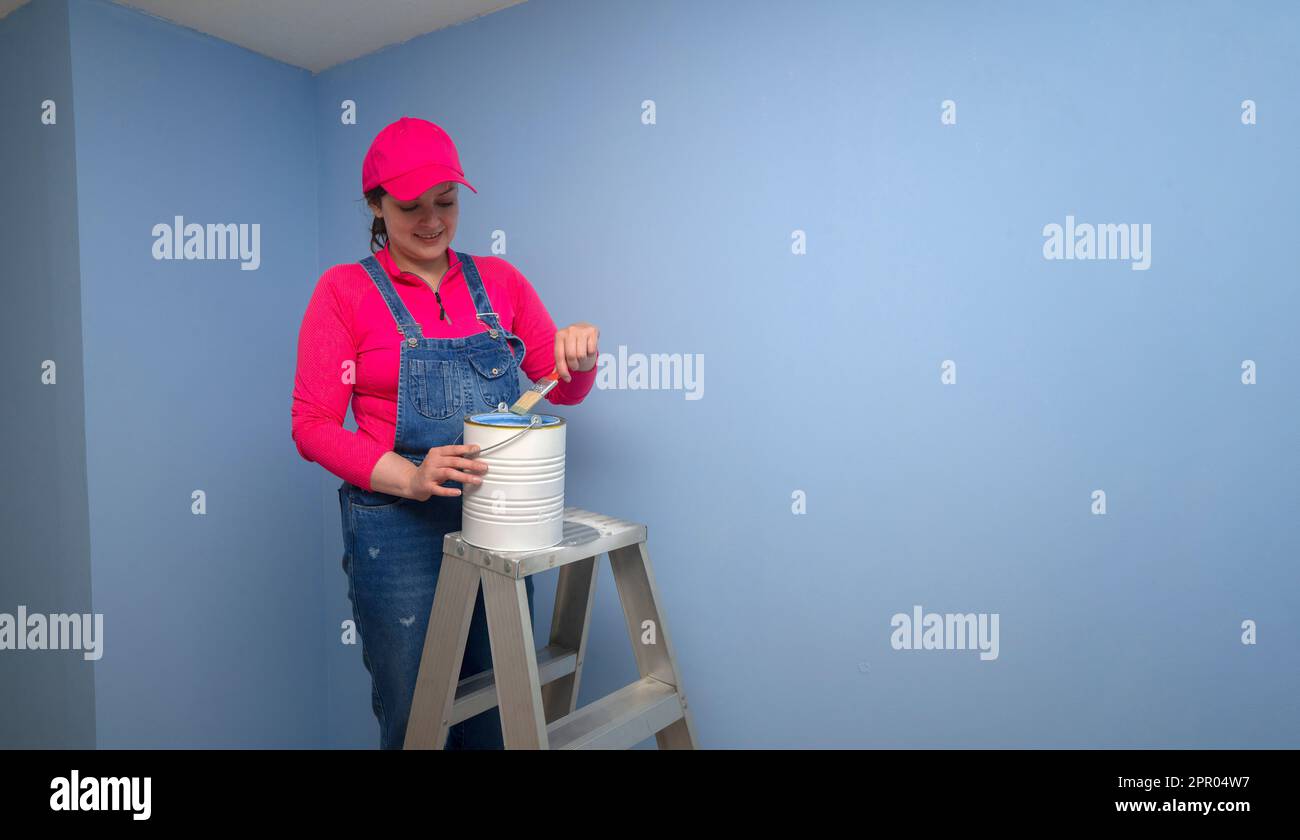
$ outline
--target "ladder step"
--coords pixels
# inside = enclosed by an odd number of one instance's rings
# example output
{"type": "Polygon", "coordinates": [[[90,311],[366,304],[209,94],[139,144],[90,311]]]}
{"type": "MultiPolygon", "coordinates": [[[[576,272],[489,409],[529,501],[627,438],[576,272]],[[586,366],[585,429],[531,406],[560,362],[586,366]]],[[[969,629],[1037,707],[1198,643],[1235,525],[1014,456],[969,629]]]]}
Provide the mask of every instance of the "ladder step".
{"type": "Polygon", "coordinates": [[[683,711],[676,688],[652,677],[646,677],[612,693],[553,722],[547,728],[549,749],[627,749],[645,740],[682,717],[683,711]]]}
{"type": "MultiPolygon", "coordinates": [[[[493,669],[489,669],[461,680],[458,685],[448,724],[453,725],[497,706],[497,696],[493,669]]],[[[556,645],[547,645],[536,652],[540,685],[544,685],[575,672],[577,659],[576,651],[556,645]]]]}

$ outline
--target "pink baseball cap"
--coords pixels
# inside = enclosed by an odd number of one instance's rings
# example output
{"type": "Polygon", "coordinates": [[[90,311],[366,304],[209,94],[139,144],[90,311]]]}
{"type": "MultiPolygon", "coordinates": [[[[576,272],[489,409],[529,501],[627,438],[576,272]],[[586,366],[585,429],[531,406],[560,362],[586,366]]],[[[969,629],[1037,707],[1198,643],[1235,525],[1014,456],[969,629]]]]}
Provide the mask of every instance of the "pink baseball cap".
{"type": "Polygon", "coordinates": [[[413,201],[435,185],[447,181],[458,182],[477,192],[464,177],[456,148],[451,138],[442,128],[426,120],[404,116],[379,131],[364,158],[362,175],[363,192],[380,185],[398,201],[413,201]]]}

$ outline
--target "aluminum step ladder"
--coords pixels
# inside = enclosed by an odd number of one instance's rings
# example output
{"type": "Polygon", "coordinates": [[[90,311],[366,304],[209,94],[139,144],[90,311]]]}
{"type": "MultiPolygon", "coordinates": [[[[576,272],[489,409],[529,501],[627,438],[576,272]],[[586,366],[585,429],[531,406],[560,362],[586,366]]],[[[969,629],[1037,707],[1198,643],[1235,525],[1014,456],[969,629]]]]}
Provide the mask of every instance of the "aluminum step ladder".
{"type": "Polygon", "coordinates": [[[654,735],[660,749],[694,749],[698,741],[666,627],[646,545],[646,526],[570,507],[564,509],[563,539],[556,547],[524,552],[490,551],[465,543],[459,531],[445,535],[443,556],[404,743],[404,749],[442,749],[450,726],[498,706],[506,749],[626,749],[654,735]],[[579,709],[577,700],[596,585],[597,560],[603,552],[608,554],[640,676],[638,680],[579,709]],[[536,649],[525,587],[526,576],[559,567],[559,573],[549,645],[536,649]],[[459,681],[473,608],[480,584],[483,588],[493,668],[459,681]]]}

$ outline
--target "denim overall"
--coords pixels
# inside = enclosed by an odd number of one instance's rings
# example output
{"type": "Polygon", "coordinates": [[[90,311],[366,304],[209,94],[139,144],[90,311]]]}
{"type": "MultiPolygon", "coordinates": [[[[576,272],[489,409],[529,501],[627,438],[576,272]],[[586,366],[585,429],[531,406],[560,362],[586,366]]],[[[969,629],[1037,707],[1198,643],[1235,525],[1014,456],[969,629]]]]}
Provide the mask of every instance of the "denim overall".
{"type": "MultiPolygon", "coordinates": [[[[372,706],[380,726],[380,749],[402,749],[440,567],[444,534],[461,529],[462,497],[432,496],[424,502],[362,489],[346,481],[338,488],[344,540],[343,564],[365,666],[372,676],[372,706]]],[[[466,337],[428,340],[397,294],[385,270],[373,255],[361,261],[389,308],[402,335],[394,451],[418,466],[431,448],[459,442],[465,415],[492,411],[501,403],[512,404],[520,395],[518,371],[525,352],[523,341],[503,328],[491,305],[472,257],[456,251],[479,318],[489,329],[466,337]]],[[[495,707],[450,728],[445,749],[487,749],[503,747],[499,713],[495,707]]],[[[492,667],[483,597],[481,589],[475,604],[460,678],[467,677],[492,667]]],[[[533,610],[533,584],[530,576],[526,581],[530,618],[533,610]]],[[[441,486],[461,488],[461,482],[447,481],[441,486]]]]}

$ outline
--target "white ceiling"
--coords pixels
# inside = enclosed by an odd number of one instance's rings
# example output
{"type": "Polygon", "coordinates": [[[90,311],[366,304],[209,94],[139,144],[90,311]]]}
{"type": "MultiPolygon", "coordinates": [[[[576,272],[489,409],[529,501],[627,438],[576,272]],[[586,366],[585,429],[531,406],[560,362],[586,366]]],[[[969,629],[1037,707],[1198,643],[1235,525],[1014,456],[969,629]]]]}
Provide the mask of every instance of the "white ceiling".
{"type": "MultiPolygon", "coordinates": [[[[314,73],[394,44],[524,2],[520,0],[112,0],[118,3],[218,38],[314,73]]],[[[0,0],[0,18],[5,16],[29,0],[0,0]]]]}

